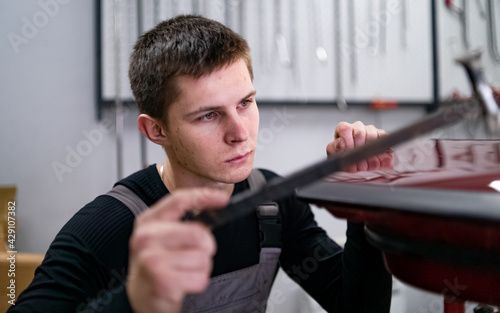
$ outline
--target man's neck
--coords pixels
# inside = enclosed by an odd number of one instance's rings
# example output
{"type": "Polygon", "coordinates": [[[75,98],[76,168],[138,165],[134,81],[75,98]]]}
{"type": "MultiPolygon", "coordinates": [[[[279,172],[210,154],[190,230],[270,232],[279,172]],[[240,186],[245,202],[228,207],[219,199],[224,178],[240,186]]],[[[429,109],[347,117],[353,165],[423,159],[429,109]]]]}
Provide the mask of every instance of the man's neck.
{"type": "Polygon", "coordinates": [[[226,191],[229,196],[231,195],[234,189],[234,184],[229,184],[215,181],[207,179],[194,175],[185,174],[175,170],[171,165],[167,157],[165,162],[157,164],[157,169],[160,176],[164,184],[169,191],[172,192],[177,189],[182,188],[211,188],[226,191]]]}

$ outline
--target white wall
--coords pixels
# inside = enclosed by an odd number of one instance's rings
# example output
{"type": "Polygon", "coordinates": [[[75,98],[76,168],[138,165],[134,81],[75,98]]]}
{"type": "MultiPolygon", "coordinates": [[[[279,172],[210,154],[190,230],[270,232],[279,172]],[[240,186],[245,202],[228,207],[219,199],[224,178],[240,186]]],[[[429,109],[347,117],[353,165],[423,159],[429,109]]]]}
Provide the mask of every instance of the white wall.
{"type": "MultiPolygon", "coordinates": [[[[2,147],[2,155],[0,183],[18,185],[18,199],[17,208],[19,233],[17,244],[21,251],[44,252],[59,228],[83,205],[101,193],[108,190],[116,180],[116,155],[113,111],[106,112],[102,121],[97,122],[95,109],[94,34],[94,6],[92,1],[45,1],[20,2],[0,1],[0,27],[2,36],[0,78],[2,82],[0,101],[2,107],[0,140],[2,147]],[[16,35],[26,38],[18,42],[16,35]],[[44,8],[52,13],[43,15],[44,8]],[[43,3],[53,4],[46,7],[43,3]],[[38,26],[32,21],[37,19],[38,26]]],[[[347,112],[340,113],[335,107],[318,107],[290,105],[271,107],[261,106],[261,136],[259,140],[260,150],[256,159],[256,166],[271,168],[282,174],[286,174],[324,156],[325,146],[332,137],[335,125],[342,120],[354,121],[359,119],[390,130],[422,115],[424,110],[416,108],[374,113],[362,108],[352,108],[347,112]],[[275,128],[272,119],[284,117],[284,127],[275,128]]],[[[139,133],[136,127],[137,110],[126,110],[124,148],[124,175],[130,174],[139,168],[139,133]]],[[[163,159],[163,150],[152,144],[147,145],[149,164],[163,159]]]]}
{"type": "MultiPolygon", "coordinates": [[[[94,42],[94,2],[78,0],[40,1],[16,1],[0,0],[0,109],[0,185],[15,184],[18,189],[16,208],[18,223],[16,242],[18,251],[43,253],[61,227],[78,209],[98,195],[110,189],[116,180],[116,155],[113,113],[108,111],[101,122],[96,121],[95,103],[94,42]],[[56,164],[69,166],[71,171],[58,174],[52,167],[56,164]],[[14,35],[23,36],[21,44],[13,44],[11,40],[20,39],[14,35]],[[74,151],[84,155],[75,159],[74,151]],[[93,142],[86,136],[91,133],[93,142]],[[42,3],[53,3],[49,7],[42,3]]],[[[364,108],[354,107],[342,113],[336,107],[288,106],[261,106],[261,134],[255,166],[273,169],[283,176],[324,157],[326,144],[332,139],[335,126],[339,121],[363,121],[391,131],[423,116],[423,108],[404,108],[383,112],[374,112],[364,108]]],[[[139,155],[139,134],[136,127],[137,111],[132,109],[127,111],[124,142],[124,174],[128,175],[140,168],[139,155]]],[[[334,219],[324,211],[314,209],[319,221],[333,238],[344,237],[345,222],[334,219]]],[[[290,291],[287,302],[278,311],[292,312],[303,302],[305,307],[311,304],[284,281],[280,288],[290,291]]],[[[163,151],[152,144],[147,144],[148,162],[153,163],[163,160],[163,151]]],[[[446,134],[468,134],[459,127],[446,134]]],[[[447,80],[447,89],[462,85],[447,80]]],[[[419,69],[405,69],[401,74],[402,80],[405,72],[419,69]]],[[[376,77],[382,82],[385,77],[376,77]]]]}

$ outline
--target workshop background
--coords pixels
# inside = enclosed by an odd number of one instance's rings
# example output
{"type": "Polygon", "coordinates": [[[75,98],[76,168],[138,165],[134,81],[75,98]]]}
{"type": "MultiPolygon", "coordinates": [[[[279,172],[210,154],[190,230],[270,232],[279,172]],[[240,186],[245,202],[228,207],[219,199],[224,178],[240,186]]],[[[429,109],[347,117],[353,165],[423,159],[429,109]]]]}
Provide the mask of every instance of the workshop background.
{"type": "MultiPolygon", "coordinates": [[[[147,30],[159,21],[179,13],[199,13],[226,23],[247,38],[252,49],[257,96],[261,117],[258,151],[254,166],[272,169],[283,176],[325,157],[325,147],[333,138],[335,126],[341,121],[353,122],[359,120],[390,132],[421,118],[455,93],[470,96],[470,87],[463,70],[453,60],[468,50],[481,49],[486,79],[495,87],[500,88],[500,2],[491,0],[272,0],[202,0],[120,1],[56,0],[18,1],[0,0],[0,152],[0,185],[15,185],[17,189],[16,213],[17,219],[16,245],[18,252],[44,253],[57,232],[76,211],[100,194],[107,192],[119,178],[129,175],[145,165],[163,161],[164,157],[162,148],[143,140],[137,128],[137,110],[133,103],[127,78],[127,64],[131,46],[140,32],[147,30]]],[[[280,272],[268,305],[268,312],[322,312],[321,308],[280,272]]],[[[392,312],[442,312],[441,298],[394,281],[392,312]]],[[[436,138],[487,138],[479,124],[469,121],[429,135],[436,138]]],[[[341,243],[345,240],[345,221],[336,219],[321,209],[313,208],[318,221],[334,239],[341,243]]]]}

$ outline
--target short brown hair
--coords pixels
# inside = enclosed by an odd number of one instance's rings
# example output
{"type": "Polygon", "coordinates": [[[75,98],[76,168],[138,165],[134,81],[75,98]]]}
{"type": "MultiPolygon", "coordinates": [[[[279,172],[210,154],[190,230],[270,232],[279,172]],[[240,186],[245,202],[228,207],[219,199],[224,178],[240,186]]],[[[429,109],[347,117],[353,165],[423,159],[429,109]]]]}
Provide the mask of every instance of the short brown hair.
{"type": "Polygon", "coordinates": [[[253,79],[253,74],[251,62],[250,49],[245,39],[221,23],[200,16],[188,15],[182,15],[160,23],[151,30],[141,36],[136,43],[130,59],[129,76],[132,90],[141,113],[147,114],[162,121],[167,122],[167,108],[179,97],[180,92],[176,85],[176,78],[185,75],[198,78],[211,73],[240,59],[245,61],[251,78],[253,79]]]}

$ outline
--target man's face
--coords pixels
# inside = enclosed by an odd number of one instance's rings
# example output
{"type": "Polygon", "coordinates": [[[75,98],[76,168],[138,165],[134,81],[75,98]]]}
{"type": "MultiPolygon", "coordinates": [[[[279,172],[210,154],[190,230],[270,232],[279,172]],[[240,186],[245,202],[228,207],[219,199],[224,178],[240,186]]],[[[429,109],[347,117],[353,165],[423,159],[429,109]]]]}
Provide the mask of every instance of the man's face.
{"type": "Polygon", "coordinates": [[[180,90],[180,98],[169,107],[168,118],[168,143],[165,148],[171,165],[175,173],[189,179],[201,182],[210,182],[235,183],[246,179],[252,168],[256,146],[259,121],[259,116],[255,98],[255,92],[245,61],[241,60],[201,78],[195,79],[191,77],[183,76],[178,78],[178,86],[180,90]]]}

